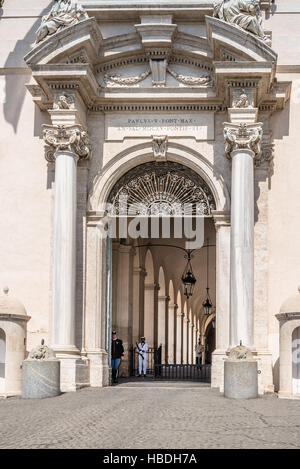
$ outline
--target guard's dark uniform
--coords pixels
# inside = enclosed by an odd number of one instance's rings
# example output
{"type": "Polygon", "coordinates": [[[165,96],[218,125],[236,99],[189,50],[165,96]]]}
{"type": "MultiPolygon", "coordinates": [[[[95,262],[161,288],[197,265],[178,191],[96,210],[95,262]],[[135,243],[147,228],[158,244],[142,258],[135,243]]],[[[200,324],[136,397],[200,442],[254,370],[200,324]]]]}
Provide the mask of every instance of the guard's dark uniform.
{"type": "Polygon", "coordinates": [[[124,356],[124,349],[122,340],[117,338],[118,339],[112,340],[111,351],[111,359],[112,373],[112,377],[114,382],[117,382],[118,376],[118,372],[121,361],[121,357],[124,356]]]}

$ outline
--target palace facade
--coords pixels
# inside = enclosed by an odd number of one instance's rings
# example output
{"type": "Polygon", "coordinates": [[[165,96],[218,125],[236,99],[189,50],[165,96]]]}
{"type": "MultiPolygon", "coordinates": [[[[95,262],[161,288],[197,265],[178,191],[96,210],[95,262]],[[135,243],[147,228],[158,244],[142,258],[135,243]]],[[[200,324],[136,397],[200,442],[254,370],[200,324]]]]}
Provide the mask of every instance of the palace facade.
{"type": "Polygon", "coordinates": [[[60,0],[53,2],[46,0],[4,0],[0,13],[1,63],[0,83],[1,115],[0,163],[0,285],[5,289],[0,299],[0,393],[13,394],[20,393],[20,365],[28,351],[45,339],[61,361],[61,390],[73,391],[82,386],[107,386],[109,382],[111,328],[116,329],[125,346],[125,359],[121,369],[124,377],[130,373],[131,349],[143,334],[152,349],[160,347],[162,364],[196,364],[196,345],[201,344],[201,363],[211,364],[211,386],[223,390],[224,361],[230,349],[241,343],[251,349],[259,363],[259,393],[279,391],[282,397],[300,396],[300,361],[295,358],[300,342],[300,296],[297,290],[300,279],[300,170],[299,147],[300,99],[300,3],[293,0],[231,0],[227,2],[203,0],[138,0],[60,0]],[[193,252],[191,262],[196,282],[192,297],[183,293],[182,276],[187,263],[187,235],[176,236],[173,225],[169,237],[156,230],[139,239],[131,231],[118,229],[111,237],[100,237],[109,205],[116,216],[121,214],[120,196],[125,196],[141,218],[154,215],[174,222],[184,204],[191,205],[190,217],[202,220],[202,249],[193,252]],[[208,312],[203,306],[208,292],[212,304],[208,312]]]}

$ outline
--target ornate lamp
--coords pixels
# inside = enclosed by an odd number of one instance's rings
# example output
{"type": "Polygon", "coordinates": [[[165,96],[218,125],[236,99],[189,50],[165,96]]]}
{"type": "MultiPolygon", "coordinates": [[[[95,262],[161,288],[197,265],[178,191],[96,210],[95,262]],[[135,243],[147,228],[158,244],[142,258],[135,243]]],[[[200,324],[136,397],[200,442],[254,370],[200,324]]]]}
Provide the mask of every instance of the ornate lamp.
{"type": "Polygon", "coordinates": [[[209,288],[207,286],[206,290],[207,292],[206,299],[203,303],[202,305],[204,309],[204,313],[207,317],[208,316],[212,313],[211,310],[213,306],[213,305],[210,298],[209,292],[209,288]]]}
{"type": "Polygon", "coordinates": [[[197,280],[196,279],[193,273],[191,262],[191,253],[189,250],[187,253],[187,257],[188,261],[186,267],[182,276],[182,281],[184,289],[184,294],[187,298],[188,300],[193,294],[195,285],[197,280]]]}

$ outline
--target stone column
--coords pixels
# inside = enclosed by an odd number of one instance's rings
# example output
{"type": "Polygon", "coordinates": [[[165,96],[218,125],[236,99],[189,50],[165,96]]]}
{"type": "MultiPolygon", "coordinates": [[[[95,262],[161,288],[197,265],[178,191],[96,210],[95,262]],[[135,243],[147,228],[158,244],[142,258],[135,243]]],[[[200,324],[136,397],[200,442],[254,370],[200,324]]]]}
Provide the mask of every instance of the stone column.
{"type": "Polygon", "coordinates": [[[129,352],[132,344],[132,310],[133,278],[133,249],[131,245],[119,245],[118,266],[117,290],[116,313],[116,323],[112,326],[116,329],[119,336],[123,341],[124,350],[125,352],[124,359],[120,368],[120,376],[129,376],[130,368],[130,356],[129,352]]]}
{"type": "Polygon", "coordinates": [[[241,343],[247,347],[253,349],[254,303],[254,159],[260,154],[260,143],[262,135],[262,129],[261,124],[251,124],[242,123],[238,124],[226,124],[224,131],[226,146],[226,156],[232,159],[231,207],[231,259],[230,282],[230,348],[241,343]]]}
{"type": "Polygon", "coordinates": [[[193,327],[193,356],[192,354],[193,358],[193,362],[191,363],[196,364],[196,348],[195,348],[197,344],[197,329],[195,325],[193,327]]]}
{"type": "Polygon", "coordinates": [[[189,336],[188,345],[188,363],[191,364],[193,363],[193,346],[194,348],[193,339],[193,330],[194,326],[191,321],[190,321],[188,325],[188,332],[189,336]]]}
{"type": "Polygon", "coordinates": [[[132,329],[133,338],[132,340],[133,344],[140,341],[141,334],[143,336],[144,326],[144,282],[146,274],[145,269],[139,267],[135,267],[133,273],[133,331],[132,329]]]}
{"type": "MultiPolygon", "coordinates": [[[[59,358],[78,358],[79,351],[75,343],[75,315],[76,311],[75,298],[76,264],[76,223],[77,201],[77,163],[80,158],[87,159],[90,154],[90,148],[88,136],[81,125],[44,125],[44,139],[49,148],[46,154],[47,161],[55,161],[55,189],[53,243],[53,268],[51,338],[51,346],[59,358]]],[[[74,390],[75,376],[72,376],[74,369],[70,361],[67,365],[66,376],[64,372],[65,367],[63,365],[61,380],[63,390],[74,390]]]]}
{"type": "Polygon", "coordinates": [[[224,360],[226,357],[226,353],[229,347],[229,333],[230,311],[230,213],[225,211],[221,212],[214,211],[213,214],[216,231],[216,348],[212,355],[212,368],[211,383],[212,387],[223,390],[224,376],[224,360]]]}
{"type": "Polygon", "coordinates": [[[187,317],[185,315],[183,318],[183,330],[182,337],[183,335],[182,344],[182,363],[185,364],[188,362],[187,356],[188,350],[188,325],[189,321],[187,317]]]}
{"type": "Polygon", "coordinates": [[[201,344],[203,347],[203,351],[201,356],[201,360],[202,364],[205,364],[206,360],[206,337],[204,333],[201,333],[201,344]]]}
{"type": "Polygon", "coordinates": [[[183,314],[181,311],[177,311],[176,318],[176,357],[175,355],[176,360],[176,364],[181,364],[182,362],[182,322],[183,314]]]}
{"type": "Polygon", "coordinates": [[[164,295],[158,295],[158,317],[157,338],[158,336],[157,342],[158,348],[161,344],[162,348],[162,363],[165,363],[166,349],[166,311],[168,311],[167,305],[168,306],[169,297],[164,295]]]}
{"type": "Polygon", "coordinates": [[[169,304],[168,307],[168,344],[167,355],[166,360],[167,358],[167,363],[172,364],[174,364],[176,360],[175,359],[175,329],[176,313],[178,306],[177,304],[169,304]]]}
{"type": "Polygon", "coordinates": [[[144,290],[144,330],[143,334],[146,336],[146,340],[150,347],[155,347],[155,330],[154,326],[155,304],[155,297],[156,283],[151,283],[149,284],[145,283],[144,290]]]}

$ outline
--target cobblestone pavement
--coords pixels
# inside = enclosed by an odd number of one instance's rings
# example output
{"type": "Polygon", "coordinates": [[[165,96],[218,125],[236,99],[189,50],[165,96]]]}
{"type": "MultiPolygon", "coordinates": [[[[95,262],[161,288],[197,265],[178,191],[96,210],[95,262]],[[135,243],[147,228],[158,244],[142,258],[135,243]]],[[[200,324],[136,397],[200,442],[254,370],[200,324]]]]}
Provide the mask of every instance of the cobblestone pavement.
{"type": "Polygon", "coordinates": [[[129,448],[173,449],[196,448],[300,448],[300,400],[281,400],[272,394],[255,400],[231,400],[223,398],[217,391],[205,386],[199,386],[192,383],[152,383],[142,382],[140,387],[135,383],[126,383],[110,388],[95,389],[87,388],[74,393],[65,394],[55,398],[40,400],[24,400],[20,398],[0,399],[0,448],[129,448]]]}

